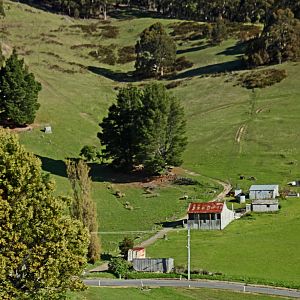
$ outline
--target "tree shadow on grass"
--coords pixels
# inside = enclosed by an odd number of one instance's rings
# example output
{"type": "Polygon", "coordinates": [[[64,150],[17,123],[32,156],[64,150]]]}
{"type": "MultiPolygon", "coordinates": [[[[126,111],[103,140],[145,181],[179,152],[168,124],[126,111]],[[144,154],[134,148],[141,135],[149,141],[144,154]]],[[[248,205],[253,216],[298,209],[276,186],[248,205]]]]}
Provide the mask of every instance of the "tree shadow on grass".
{"type": "Polygon", "coordinates": [[[216,64],[201,67],[193,69],[180,73],[176,75],[172,78],[174,80],[179,79],[183,79],[191,77],[195,77],[197,76],[215,74],[222,73],[234,71],[241,70],[243,69],[243,65],[241,60],[235,60],[233,61],[216,64]]]}
{"type": "Polygon", "coordinates": [[[124,7],[126,8],[119,8],[107,13],[109,16],[119,20],[128,20],[136,18],[166,18],[166,16],[164,16],[161,14],[155,11],[150,11],[138,9],[130,8],[124,7]]]}
{"type": "MultiPolygon", "coordinates": [[[[147,174],[141,171],[132,172],[128,173],[125,173],[118,171],[108,164],[88,163],[88,165],[90,168],[90,175],[93,182],[103,182],[120,183],[124,183],[141,182],[146,183],[150,181],[151,177],[147,176],[147,174]]],[[[35,155],[40,159],[42,163],[42,169],[47,172],[51,173],[51,174],[63,177],[67,177],[66,166],[64,160],[58,160],[47,157],[39,156],[41,155],[35,155]]]]}
{"type": "Polygon", "coordinates": [[[128,73],[122,72],[114,72],[110,70],[105,68],[92,66],[88,66],[88,70],[96,74],[107,78],[114,81],[122,83],[126,83],[133,82],[137,81],[137,78],[135,77],[133,72],[126,72],[128,73]]]}
{"type": "Polygon", "coordinates": [[[222,55],[233,56],[238,55],[240,56],[244,54],[246,50],[247,44],[248,43],[236,43],[235,45],[227,48],[223,51],[216,54],[218,55],[222,55]]]}
{"type": "Polygon", "coordinates": [[[202,45],[190,48],[179,50],[176,51],[176,54],[183,54],[187,53],[194,52],[206,49],[212,46],[209,44],[204,44],[206,45],[202,45]]]}
{"type": "Polygon", "coordinates": [[[184,219],[174,221],[154,223],[157,225],[162,225],[163,228],[183,228],[185,223],[186,218],[182,218],[184,219]]]}

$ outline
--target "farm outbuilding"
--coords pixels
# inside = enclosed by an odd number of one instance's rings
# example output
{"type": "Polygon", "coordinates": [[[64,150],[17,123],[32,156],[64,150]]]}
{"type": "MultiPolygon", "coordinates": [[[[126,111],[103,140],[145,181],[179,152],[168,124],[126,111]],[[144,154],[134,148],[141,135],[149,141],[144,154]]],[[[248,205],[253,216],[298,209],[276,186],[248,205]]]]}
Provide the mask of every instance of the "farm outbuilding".
{"type": "Polygon", "coordinates": [[[249,194],[249,198],[252,200],[261,200],[274,199],[279,196],[279,185],[253,185],[250,187],[249,194]]]}
{"type": "Polygon", "coordinates": [[[128,261],[133,261],[133,259],[140,258],[145,258],[146,256],[146,249],[142,247],[134,247],[136,248],[129,249],[128,252],[128,261]]]}
{"type": "Polygon", "coordinates": [[[190,203],[188,210],[188,218],[187,225],[192,229],[215,230],[221,230],[225,228],[230,222],[234,220],[234,211],[227,208],[226,203],[220,202],[208,202],[206,203],[190,203]]]}
{"type": "Polygon", "coordinates": [[[271,212],[278,211],[279,209],[279,204],[278,200],[274,199],[270,200],[253,200],[252,203],[252,211],[255,212],[271,212]]]}
{"type": "Polygon", "coordinates": [[[172,258],[134,258],[132,262],[134,270],[136,271],[145,272],[156,272],[167,273],[171,272],[174,268],[174,259],[172,258]]]}

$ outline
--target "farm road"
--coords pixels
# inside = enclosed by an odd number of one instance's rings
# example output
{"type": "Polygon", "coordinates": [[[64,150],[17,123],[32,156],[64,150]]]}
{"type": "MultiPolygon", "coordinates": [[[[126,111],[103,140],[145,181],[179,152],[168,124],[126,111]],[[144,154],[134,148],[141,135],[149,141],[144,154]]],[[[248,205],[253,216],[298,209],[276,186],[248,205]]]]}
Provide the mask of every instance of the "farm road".
{"type": "Polygon", "coordinates": [[[206,288],[226,290],[230,290],[239,292],[256,293],[287,297],[300,298],[300,291],[296,290],[281,288],[271,287],[267,286],[249,285],[245,285],[244,283],[234,282],[215,281],[201,280],[194,281],[180,280],[165,280],[161,279],[157,280],[153,279],[146,279],[126,280],[104,279],[99,280],[93,279],[89,280],[84,280],[84,283],[89,286],[116,287],[114,286],[125,287],[145,287],[143,286],[152,287],[183,287],[202,288],[206,288]]]}

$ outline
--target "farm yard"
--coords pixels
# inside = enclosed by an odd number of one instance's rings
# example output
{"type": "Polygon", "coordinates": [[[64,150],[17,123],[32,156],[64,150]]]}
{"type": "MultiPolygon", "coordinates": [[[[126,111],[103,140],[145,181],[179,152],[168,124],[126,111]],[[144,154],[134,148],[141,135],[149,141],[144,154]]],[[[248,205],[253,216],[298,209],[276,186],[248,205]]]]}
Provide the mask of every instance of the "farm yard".
{"type": "MultiPolygon", "coordinates": [[[[189,143],[183,155],[184,165],[176,171],[179,176],[196,180],[198,185],[180,185],[165,181],[150,180],[154,187],[149,194],[144,187],[150,183],[143,178],[128,176],[115,172],[105,165],[90,164],[93,183],[93,198],[96,202],[103,252],[117,253],[119,242],[126,236],[131,236],[138,243],[152,235],[165,223],[185,216],[189,201],[209,201],[222,191],[222,186],[215,179],[221,180],[244,189],[255,183],[279,183],[285,190],[287,182],[300,179],[299,163],[300,159],[299,115],[300,111],[299,63],[285,63],[271,67],[279,70],[286,70],[288,77],[273,86],[262,89],[246,89],[239,84],[239,78],[250,72],[241,68],[239,57],[244,51],[236,39],[231,38],[216,46],[209,46],[206,40],[178,40],[178,56],[184,56],[193,63],[193,67],[179,72],[174,77],[162,80],[165,85],[173,84],[172,93],[179,98],[185,108],[189,143]],[[184,194],[189,196],[187,200],[179,200],[184,194]]],[[[121,15],[106,22],[94,20],[78,20],[65,16],[52,14],[15,2],[5,1],[6,18],[0,20],[0,34],[2,48],[7,55],[14,46],[43,87],[39,99],[41,105],[31,131],[19,132],[21,143],[41,159],[43,169],[55,179],[58,195],[71,195],[71,188],[67,181],[64,161],[67,157],[76,158],[84,145],[100,146],[97,134],[100,129],[98,125],[106,114],[109,106],[114,102],[118,89],[130,83],[141,87],[149,80],[140,81],[132,77],[134,61],[122,63],[118,50],[134,45],[141,31],[158,20],[153,18],[121,15]],[[94,56],[95,51],[112,58],[112,64],[107,64],[94,56]],[[46,134],[40,130],[50,124],[53,134],[46,134]],[[114,51],[107,54],[108,48],[114,51]],[[100,34],[107,29],[107,34],[100,34]]],[[[222,273],[228,277],[257,279],[261,281],[284,283],[300,286],[299,271],[300,267],[299,252],[300,245],[299,228],[300,199],[281,200],[281,208],[278,213],[258,215],[254,214],[231,223],[224,231],[216,232],[192,231],[192,268],[222,273]]],[[[186,230],[176,230],[147,249],[148,255],[154,257],[174,257],[176,266],[186,266],[186,230]]],[[[154,289],[149,292],[153,299],[170,295],[170,299],[197,298],[201,296],[213,299],[240,299],[237,293],[190,290],[173,290],[167,289],[154,289]]],[[[135,299],[144,299],[144,294],[136,289],[125,289],[128,296],[134,295],[135,299]]],[[[169,26],[181,20],[159,19],[170,33],[173,29],[169,26]]],[[[100,291],[92,288],[82,294],[92,299],[98,297],[100,291]]],[[[106,299],[115,298],[108,289],[101,289],[100,294],[106,299]]],[[[270,299],[265,296],[243,295],[244,299],[270,299]]],[[[267,71],[270,67],[259,68],[267,71]]],[[[116,294],[122,290],[116,289],[116,294]]]]}

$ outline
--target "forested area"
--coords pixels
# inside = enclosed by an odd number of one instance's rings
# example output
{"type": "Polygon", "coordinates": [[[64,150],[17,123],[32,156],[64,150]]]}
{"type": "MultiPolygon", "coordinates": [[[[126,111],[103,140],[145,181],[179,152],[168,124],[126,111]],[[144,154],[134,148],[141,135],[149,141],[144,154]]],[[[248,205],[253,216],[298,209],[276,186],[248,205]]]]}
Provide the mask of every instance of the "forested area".
{"type": "Polygon", "coordinates": [[[105,19],[107,14],[121,7],[126,7],[135,8],[157,12],[167,17],[187,19],[193,20],[214,22],[219,17],[236,22],[265,22],[274,10],[289,8],[294,14],[296,18],[300,17],[300,0],[281,0],[277,1],[273,0],[213,0],[209,1],[205,0],[185,0],[181,1],[177,0],[93,0],[46,0],[42,1],[32,0],[24,0],[21,2],[42,6],[72,16],[85,18],[96,17],[102,15],[105,19]]]}

